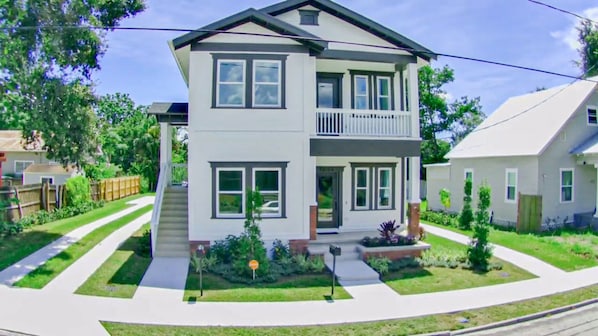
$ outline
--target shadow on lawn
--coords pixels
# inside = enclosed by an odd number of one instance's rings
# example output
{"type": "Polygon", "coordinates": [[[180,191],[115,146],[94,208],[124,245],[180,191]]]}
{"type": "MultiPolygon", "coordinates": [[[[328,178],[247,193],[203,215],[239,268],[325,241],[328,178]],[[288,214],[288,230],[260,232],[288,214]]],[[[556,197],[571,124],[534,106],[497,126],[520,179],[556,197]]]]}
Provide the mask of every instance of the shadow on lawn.
{"type": "Polygon", "coordinates": [[[62,237],[60,234],[41,231],[26,231],[14,236],[4,237],[0,238],[0,271],[1,271],[31,254],[54,241],[62,237]]]}
{"type": "Polygon", "coordinates": [[[140,251],[143,239],[138,236],[133,236],[126,240],[117,250],[123,252],[132,252],[127,259],[110,279],[108,282],[109,284],[132,285],[138,285],[143,277],[152,260],[148,254],[140,251]]]}
{"type": "Polygon", "coordinates": [[[398,271],[391,272],[383,276],[382,277],[384,281],[388,281],[402,279],[410,279],[426,277],[430,276],[434,276],[434,274],[424,268],[420,267],[413,267],[409,268],[405,268],[398,271]]]}

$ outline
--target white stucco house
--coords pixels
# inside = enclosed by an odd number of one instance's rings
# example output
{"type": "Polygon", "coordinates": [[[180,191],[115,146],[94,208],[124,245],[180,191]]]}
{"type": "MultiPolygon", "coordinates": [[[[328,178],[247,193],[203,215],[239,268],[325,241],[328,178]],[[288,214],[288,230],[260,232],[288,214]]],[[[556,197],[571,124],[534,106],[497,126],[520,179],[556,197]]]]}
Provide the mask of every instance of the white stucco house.
{"type": "Polygon", "coordinates": [[[317,232],[373,231],[381,222],[393,219],[405,223],[409,202],[416,213],[419,205],[419,163],[420,147],[417,69],[435,57],[434,53],[415,42],[330,0],[287,0],[262,9],[248,9],[170,41],[169,45],[189,92],[189,103],[154,103],[149,110],[160,120],[162,133],[161,170],[152,226],[154,256],[187,255],[198,243],[205,244],[242,232],[247,190],[259,189],[264,199],[262,230],[264,240],[282,239],[298,249],[317,238],[317,232]],[[188,188],[172,187],[170,142],[173,126],[189,126],[188,188]]]}
{"type": "Polygon", "coordinates": [[[426,165],[428,180],[428,204],[431,209],[442,209],[438,194],[441,188],[448,188],[452,194],[451,210],[456,212],[461,210],[465,176],[469,175],[473,179],[474,193],[483,181],[492,187],[492,209],[494,223],[512,225],[517,222],[518,195],[542,195],[542,223],[555,220],[559,223],[576,221],[578,226],[595,216],[598,188],[598,93],[596,76],[589,81],[581,80],[571,84],[510,98],[469,135],[447,154],[448,164],[426,165]]]}

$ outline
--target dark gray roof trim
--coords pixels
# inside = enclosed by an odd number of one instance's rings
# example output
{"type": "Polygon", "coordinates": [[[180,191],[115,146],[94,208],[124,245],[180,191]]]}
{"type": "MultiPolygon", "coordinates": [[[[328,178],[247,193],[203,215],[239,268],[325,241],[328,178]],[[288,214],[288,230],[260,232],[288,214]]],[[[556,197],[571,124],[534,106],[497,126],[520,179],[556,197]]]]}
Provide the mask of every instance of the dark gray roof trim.
{"type": "Polygon", "coordinates": [[[572,149],[569,153],[572,154],[578,155],[583,154],[583,152],[594,146],[598,143],[598,133],[596,133],[586,140],[584,141],[579,145],[572,149]]]}
{"type": "Polygon", "coordinates": [[[406,48],[414,51],[412,53],[427,60],[436,59],[437,55],[430,50],[404,36],[397,33],[355,12],[328,0],[287,0],[264,8],[259,11],[275,16],[305,6],[310,5],[353,24],[360,28],[377,36],[400,48],[406,48]]]}
{"type": "Polygon", "coordinates": [[[171,103],[159,102],[157,103],[153,103],[148,109],[147,113],[151,115],[155,115],[159,123],[160,122],[164,122],[169,123],[175,125],[188,125],[188,103],[171,103]]]}
{"type": "Polygon", "coordinates": [[[214,30],[221,31],[225,31],[240,25],[250,22],[257,24],[280,34],[285,35],[297,36],[295,40],[312,49],[320,51],[326,49],[328,44],[318,40],[318,37],[304,30],[289,24],[263,12],[251,8],[244,11],[213,23],[204,27],[200,28],[195,31],[188,33],[173,40],[174,49],[178,49],[194,42],[202,40],[217,34],[214,30]]]}

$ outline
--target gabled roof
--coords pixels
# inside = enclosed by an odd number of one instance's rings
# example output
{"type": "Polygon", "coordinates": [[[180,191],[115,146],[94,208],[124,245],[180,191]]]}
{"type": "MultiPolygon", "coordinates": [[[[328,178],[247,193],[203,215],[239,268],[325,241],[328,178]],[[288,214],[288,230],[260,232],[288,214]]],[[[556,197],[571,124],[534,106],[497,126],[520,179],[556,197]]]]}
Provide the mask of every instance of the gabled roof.
{"type": "Polygon", "coordinates": [[[274,16],[309,5],[338,17],[400,48],[405,48],[410,52],[428,61],[431,59],[436,59],[436,54],[428,49],[408,38],[360,14],[329,0],[288,0],[263,8],[260,11],[274,16]]]}
{"type": "Polygon", "coordinates": [[[18,130],[2,130],[0,133],[0,152],[45,152],[44,148],[44,143],[40,136],[35,136],[35,140],[30,143],[25,142],[27,141],[22,137],[22,132],[18,130]]]}
{"type": "Polygon", "coordinates": [[[188,125],[188,103],[166,102],[154,102],[148,109],[147,113],[151,115],[155,115],[159,123],[160,122],[164,122],[168,123],[172,125],[188,125]]]}
{"type": "MultiPolygon", "coordinates": [[[[596,90],[596,82],[581,80],[574,83],[511,98],[504,103],[471,133],[445,156],[450,159],[518,156],[536,156],[541,154],[558,134],[568,121],[586,100],[596,90]]],[[[598,80],[595,76],[592,81],[598,80]]]]}
{"type": "Polygon", "coordinates": [[[40,173],[44,174],[63,175],[71,175],[77,172],[77,167],[73,165],[65,167],[59,164],[41,164],[35,163],[28,166],[24,171],[24,173],[40,173]]]}
{"type": "Polygon", "coordinates": [[[304,30],[255,9],[251,8],[193,31],[177,38],[172,41],[174,49],[178,49],[194,42],[202,40],[219,33],[219,31],[225,31],[249,22],[255,23],[282,35],[297,36],[296,41],[314,50],[321,51],[327,48],[327,43],[322,41],[316,36],[304,30]]]}

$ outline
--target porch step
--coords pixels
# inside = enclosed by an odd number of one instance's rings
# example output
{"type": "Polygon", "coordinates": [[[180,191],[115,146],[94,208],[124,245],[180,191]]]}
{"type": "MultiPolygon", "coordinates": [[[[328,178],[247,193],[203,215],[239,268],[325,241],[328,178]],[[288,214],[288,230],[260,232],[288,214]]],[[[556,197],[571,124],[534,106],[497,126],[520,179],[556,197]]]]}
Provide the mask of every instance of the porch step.
{"type": "Polygon", "coordinates": [[[188,223],[188,189],[179,187],[168,187],[165,191],[161,209],[156,244],[155,257],[189,257],[188,223]]]}

